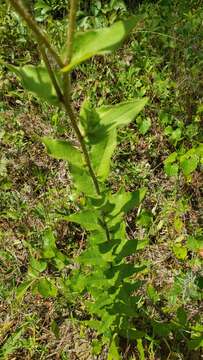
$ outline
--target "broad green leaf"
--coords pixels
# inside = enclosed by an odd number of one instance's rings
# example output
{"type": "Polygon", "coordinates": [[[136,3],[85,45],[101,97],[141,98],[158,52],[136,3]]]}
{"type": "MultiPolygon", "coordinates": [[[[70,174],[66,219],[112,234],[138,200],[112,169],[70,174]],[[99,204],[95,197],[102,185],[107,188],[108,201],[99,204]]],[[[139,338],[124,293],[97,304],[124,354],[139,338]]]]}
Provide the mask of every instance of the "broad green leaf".
{"type": "Polygon", "coordinates": [[[197,251],[201,249],[203,249],[203,238],[198,238],[198,237],[196,238],[192,236],[189,236],[187,240],[187,247],[188,249],[193,251],[197,251]]]}
{"type": "Polygon", "coordinates": [[[147,287],[147,293],[149,297],[152,301],[154,304],[158,302],[160,299],[159,295],[155,288],[150,284],[147,287]]]}
{"type": "Polygon", "coordinates": [[[170,164],[176,161],[178,155],[177,152],[174,152],[172,153],[165,159],[164,164],[170,164]]]}
{"type": "Polygon", "coordinates": [[[53,280],[49,280],[45,278],[41,279],[40,279],[38,283],[38,290],[41,295],[46,298],[51,297],[56,297],[57,293],[57,289],[55,285],[53,280]]]}
{"type": "Polygon", "coordinates": [[[49,258],[54,258],[56,255],[57,249],[56,244],[56,240],[54,235],[51,229],[47,229],[44,231],[43,238],[43,254],[44,258],[51,259],[49,258]]]}
{"type": "Polygon", "coordinates": [[[104,181],[108,176],[110,168],[110,163],[112,155],[116,147],[117,141],[117,134],[116,129],[114,129],[108,133],[106,127],[100,123],[100,118],[96,111],[89,108],[87,103],[85,103],[81,110],[80,116],[80,120],[81,124],[89,143],[91,146],[90,154],[95,172],[99,179],[104,181]]]}
{"type": "Polygon", "coordinates": [[[106,134],[106,130],[105,127],[100,124],[100,118],[95,109],[91,108],[91,105],[88,100],[85,100],[82,105],[81,107],[80,114],[80,124],[81,132],[85,134],[84,135],[87,141],[91,144],[96,144],[104,139],[106,134]]]}
{"type": "Polygon", "coordinates": [[[47,149],[48,154],[49,154],[55,158],[67,161],[71,164],[76,166],[80,166],[83,164],[83,160],[81,152],[75,147],[72,144],[65,140],[57,140],[50,138],[46,137],[42,137],[42,141],[45,145],[47,149]]]}
{"type": "Polygon", "coordinates": [[[34,270],[40,273],[41,272],[42,272],[46,269],[47,265],[47,262],[40,259],[38,260],[32,257],[30,260],[30,263],[29,264],[33,269],[34,270]]]}
{"type": "Polygon", "coordinates": [[[198,350],[199,348],[203,348],[203,338],[201,334],[199,337],[196,337],[192,339],[188,342],[188,346],[190,350],[198,350]]]}
{"type": "Polygon", "coordinates": [[[181,245],[183,244],[177,244],[173,246],[172,249],[175,255],[178,259],[183,260],[187,257],[187,248],[183,246],[181,245]]]}
{"type": "Polygon", "coordinates": [[[103,28],[96,30],[91,30],[84,32],[79,32],[75,34],[73,45],[73,55],[70,64],[64,67],[62,71],[69,71],[76,66],[88,59],[96,55],[102,55],[110,53],[118,48],[122,43],[131,30],[134,28],[137,22],[137,18],[133,16],[127,20],[119,21],[115,23],[111,26],[107,28],[103,28]]]}
{"type": "Polygon", "coordinates": [[[36,96],[48,102],[49,104],[59,106],[60,102],[59,101],[56,93],[51,81],[47,70],[45,67],[41,66],[26,65],[22,67],[16,67],[12,65],[6,65],[10,70],[11,71],[15,73],[20,79],[23,87],[30,92],[36,96]]]}
{"type": "Polygon", "coordinates": [[[27,291],[33,283],[34,281],[32,280],[34,279],[25,281],[19,285],[16,291],[16,298],[17,300],[21,300],[24,296],[27,291]]]}
{"type": "Polygon", "coordinates": [[[100,252],[98,247],[96,246],[94,247],[89,248],[82,253],[77,259],[78,263],[86,264],[87,265],[101,267],[105,267],[109,264],[106,263],[109,263],[113,261],[115,257],[116,256],[112,255],[112,251],[107,252],[103,254],[100,252]]]}
{"type": "Polygon", "coordinates": [[[115,128],[125,126],[127,125],[134,120],[138,113],[143,110],[144,106],[148,103],[148,98],[145,98],[147,97],[135,100],[121,103],[111,106],[103,106],[99,108],[95,109],[98,114],[101,120],[100,119],[100,124],[105,126],[108,130],[109,131],[115,128]]]}
{"type": "Polygon", "coordinates": [[[144,119],[139,125],[139,132],[143,135],[145,135],[147,133],[151,126],[151,122],[150,118],[146,118],[148,119],[144,119]]]}
{"type": "Polygon", "coordinates": [[[73,178],[73,183],[78,192],[81,192],[88,196],[97,197],[97,193],[92,179],[87,171],[84,167],[80,166],[71,165],[70,167],[70,171],[73,178]]]}
{"type": "Polygon", "coordinates": [[[181,167],[184,175],[187,176],[189,175],[197,168],[199,160],[198,156],[194,154],[194,155],[187,159],[183,160],[180,164],[181,167]]]}
{"type": "Polygon", "coordinates": [[[142,250],[147,246],[149,245],[149,239],[147,238],[143,239],[141,239],[137,241],[137,249],[135,250],[142,250]]]}
{"type": "Polygon", "coordinates": [[[148,227],[152,224],[153,220],[153,216],[151,212],[147,210],[143,209],[138,217],[136,221],[136,223],[143,227],[148,227]]]}
{"type": "Polygon", "coordinates": [[[165,323],[157,322],[154,321],[153,325],[153,329],[155,333],[155,334],[161,337],[166,337],[170,334],[171,330],[171,325],[170,323],[166,323],[165,321],[165,323]]]}
{"type": "Polygon", "coordinates": [[[113,154],[117,144],[117,133],[116,129],[113,129],[102,141],[97,144],[92,146],[91,149],[91,156],[93,163],[93,165],[96,171],[96,175],[100,178],[101,181],[104,181],[108,176],[110,169],[110,164],[111,158],[113,154]]]}
{"type": "Polygon", "coordinates": [[[135,119],[136,115],[142,110],[148,99],[146,98],[122,103],[111,106],[104,106],[100,108],[94,109],[89,108],[87,101],[83,104],[80,115],[80,125],[88,140],[90,147],[90,154],[95,172],[101,181],[104,181],[108,176],[110,168],[110,164],[111,158],[116,147],[117,139],[117,134],[116,129],[128,124],[135,119]]]}
{"type": "Polygon", "coordinates": [[[138,330],[135,328],[133,328],[133,325],[129,323],[129,322],[125,317],[124,319],[121,330],[120,329],[120,334],[124,337],[129,340],[136,340],[142,338],[146,336],[146,333],[143,331],[138,330]]]}
{"type": "Polygon", "coordinates": [[[178,164],[165,163],[164,168],[166,175],[172,177],[177,177],[179,169],[179,168],[178,164]]]}
{"type": "Polygon", "coordinates": [[[68,216],[64,216],[64,220],[65,219],[69,221],[74,222],[80,225],[86,229],[87,230],[100,230],[101,227],[98,222],[98,215],[95,211],[91,210],[85,210],[78,213],[74,213],[74,214],[68,216]]]}
{"type": "Polygon", "coordinates": [[[113,278],[117,273],[118,275],[118,277],[119,281],[123,281],[122,280],[131,276],[136,273],[143,271],[146,267],[144,266],[136,267],[132,264],[119,264],[121,265],[112,266],[111,269],[106,271],[106,274],[107,278],[113,278]]]}
{"type": "Polygon", "coordinates": [[[93,339],[92,344],[91,342],[92,354],[95,355],[99,355],[101,353],[103,345],[101,341],[102,340],[93,339]]]}
{"type": "Polygon", "coordinates": [[[177,318],[181,325],[185,326],[187,322],[187,314],[183,307],[179,307],[177,310],[177,318]]]}
{"type": "Polygon", "coordinates": [[[114,208],[111,209],[110,213],[110,217],[114,217],[118,215],[120,213],[127,213],[134,208],[139,206],[142,201],[144,198],[147,191],[147,189],[146,188],[142,188],[133,192],[126,192],[121,188],[118,192],[110,197],[110,204],[113,204],[114,208]]]}
{"type": "Polygon", "coordinates": [[[137,245],[138,241],[134,239],[135,240],[127,240],[120,251],[119,251],[118,255],[118,259],[123,259],[125,257],[132,255],[136,252],[137,248],[137,245]]]}

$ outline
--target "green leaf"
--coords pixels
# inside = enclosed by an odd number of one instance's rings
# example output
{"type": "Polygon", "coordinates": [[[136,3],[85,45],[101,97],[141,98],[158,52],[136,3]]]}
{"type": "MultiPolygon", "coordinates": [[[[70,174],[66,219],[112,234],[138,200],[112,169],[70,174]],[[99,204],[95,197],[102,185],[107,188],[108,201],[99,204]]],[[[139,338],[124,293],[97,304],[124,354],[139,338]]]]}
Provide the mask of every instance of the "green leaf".
{"type": "Polygon", "coordinates": [[[183,260],[187,257],[187,248],[183,246],[181,245],[183,244],[177,244],[173,246],[172,249],[175,255],[178,259],[183,260]]]}
{"type": "Polygon", "coordinates": [[[17,300],[21,300],[24,296],[28,289],[29,289],[33,282],[33,278],[32,280],[29,280],[24,282],[19,285],[16,291],[16,298],[17,300]]]}
{"type": "Polygon", "coordinates": [[[98,222],[98,215],[95,211],[91,210],[83,210],[85,211],[80,211],[82,212],[71,214],[73,215],[65,216],[64,219],[79,224],[87,230],[100,230],[101,227],[98,222]]]}
{"type": "Polygon", "coordinates": [[[20,79],[23,87],[30,92],[40,98],[46,101],[50,104],[53,105],[58,106],[60,105],[60,101],[59,101],[56,93],[51,81],[47,70],[45,67],[41,66],[26,65],[22,67],[16,67],[12,65],[6,65],[9,69],[17,75],[20,79]]]}
{"type": "Polygon", "coordinates": [[[42,141],[45,145],[47,149],[48,154],[49,154],[55,158],[67,161],[71,164],[79,167],[83,164],[83,160],[81,152],[69,142],[64,140],[57,140],[50,138],[46,137],[42,137],[42,141]]]}
{"type": "Polygon", "coordinates": [[[6,341],[3,342],[3,344],[1,344],[0,353],[0,357],[2,360],[6,360],[13,357],[12,355],[19,347],[20,342],[21,343],[23,334],[24,334],[27,327],[25,324],[20,328],[19,328],[7,338],[6,336],[6,341]]]}
{"type": "Polygon", "coordinates": [[[153,327],[154,332],[155,334],[160,336],[161,337],[166,337],[170,334],[171,330],[171,324],[169,323],[154,322],[153,327]]]}
{"type": "Polygon", "coordinates": [[[149,239],[147,238],[143,239],[139,239],[137,242],[137,250],[142,250],[147,246],[149,245],[149,239]]]}
{"type": "Polygon", "coordinates": [[[190,250],[197,251],[201,249],[203,249],[203,238],[199,237],[196,238],[192,236],[189,236],[187,240],[187,248],[190,250]]]}
{"type": "Polygon", "coordinates": [[[122,264],[120,265],[112,266],[111,269],[106,271],[106,274],[107,278],[111,279],[112,278],[117,274],[118,274],[118,278],[120,282],[121,281],[131,276],[136,273],[143,271],[146,267],[146,266],[135,267],[133,264],[122,264]]]}
{"type": "Polygon", "coordinates": [[[167,175],[168,176],[173,177],[177,177],[179,168],[178,164],[165,163],[164,168],[165,172],[167,175]]]}
{"type": "Polygon", "coordinates": [[[95,355],[99,355],[101,353],[102,347],[103,346],[101,341],[97,340],[98,339],[93,339],[92,343],[91,344],[92,350],[92,354],[95,355]]]}
{"type": "Polygon", "coordinates": [[[144,198],[147,191],[147,189],[146,188],[142,188],[133,192],[126,192],[121,188],[117,193],[111,196],[109,200],[111,205],[112,203],[114,207],[115,208],[111,208],[110,215],[110,217],[114,217],[118,215],[120,213],[125,213],[125,214],[132,210],[133,208],[138,207],[144,198]]]}
{"type": "Polygon", "coordinates": [[[135,240],[127,240],[122,248],[122,250],[118,253],[118,257],[121,259],[122,259],[127,256],[133,255],[136,251],[137,249],[137,245],[138,241],[134,239],[135,240]]]}
{"type": "Polygon", "coordinates": [[[170,164],[176,161],[178,155],[177,152],[174,152],[172,153],[165,159],[164,164],[170,164]]]}
{"type": "Polygon", "coordinates": [[[190,350],[198,350],[199,348],[203,348],[203,336],[201,335],[198,337],[196,337],[192,339],[188,342],[188,346],[190,350]]]}
{"type": "Polygon", "coordinates": [[[40,279],[38,283],[38,290],[41,295],[46,298],[51,297],[56,297],[57,293],[57,289],[55,285],[53,280],[49,280],[45,278],[41,279],[40,279]]]}
{"type": "Polygon", "coordinates": [[[97,193],[92,179],[86,169],[82,167],[71,165],[70,168],[71,174],[73,178],[73,183],[75,187],[79,193],[81,192],[88,196],[97,197],[97,193]]]}
{"type": "Polygon", "coordinates": [[[91,247],[84,251],[77,259],[78,263],[80,263],[93,266],[93,265],[99,267],[103,267],[107,266],[108,261],[109,263],[113,261],[115,256],[113,254],[112,256],[112,251],[109,251],[103,254],[102,254],[97,246],[93,247],[91,247]]]}
{"type": "Polygon", "coordinates": [[[100,179],[102,181],[104,181],[108,176],[110,169],[110,164],[111,158],[113,154],[117,144],[117,133],[116,129],[113,129],[102,141],[95,145],[92,145],[91,150],[91,156],[96,174],[100,179]]]}
{"type": "Polygon", "coordinates": [[[54,235],[51,229],[47,229],[44,231],[43,238],[43,254],[44,258],[50,259],[55,257],[56,255],[57,249],[56,244],[56,240],[54,235]]]}
{"type": "Polygon", "coordinates": [[[145,135],[147,133],[151,126],[151,122],[150,118],[146,118],[148,119],[144,119],[139,125],[139,132],[143,135],[145,135]]]}
{"type": "Polygon", "coordinates": [[[156,290],[153,286],[149,284],[147,287],[147,293],[149,297],[155,305],[159,300],[160,300],[159,295],[156,290]]]}
{"type": "Polygon", "coordinates": [[[148,98],[144,98],[138,99],[131,101],[121,103],[111,106],[103,106],[99,108],[95,109],[98,114],[101,120],[100,119],[100,124],[106,127],[108,131],[118,127],[122,127],[127,125],[134,120],[138,113],[143,110],[144,106],[148,103],[148,98]]]}
{"type": "Polygon", "coordinates": [[[103,181],[108,177],[110,166],[110,161],[117,144],[117,135],[116,128],[121,127],[128,124],[135,119],[136,115],[141,111],[147,102],[147,98],[145,98],[127,102],[125,102],[111,106],[105,106],[95,109],[91,109],[86,101],[83,105],[80,114],[80,125],[88,140],[90,147],[90,153],[96,175],[103,181]]]}
{"type": "Polygon", "coordinates": [[[177,310],[177,318],[181,325],[184,326],[186,325],[187,321],[187,314],[183,307],[179,307],[177,310]]]}
{"type": "Polygon", "coordinates": [[[40,259],[41,260],[36,260],[36,259],[32,257],[30,260],[30,264],[29,262],[30,265],[33,269],[34,270],[40,273],[41,272],[43,272],[46,268],[47,266],[47,262],[40,259]]]}
{"type": "Polygon", "coordinates": [[[194,155],[187,159],[183,160],[180,164],[181,167],[184,175],[187,176],[189,175],[197,168],[199,160],[198,156],[194,154],[194,155]]]}
{"type": "Polygon", "coordinates": [[[111,26],[107,28],[103,28],[96,30],[91,30],[84,32],[80,32],[76,33],[74,37],[73,48],[73,55],[70,64],[64,67],[62,71],[69,71],[76,66],[95,55],[102,55],[110,53],[118,48],[122,43],[128,34],[135,26],[137,22],[137,17],[132,17],[126,20],[120,21],[115,23],[111,26]]]}
{"type": "Polygon", "coordinates": [[[142,226],[142,227],[146,227],[146,228],[150,226],[152,224],[153,220],[153,216],[151,212],[147,210],[143,209],[138,217],[136,221],[136,223],[142,226]]]}

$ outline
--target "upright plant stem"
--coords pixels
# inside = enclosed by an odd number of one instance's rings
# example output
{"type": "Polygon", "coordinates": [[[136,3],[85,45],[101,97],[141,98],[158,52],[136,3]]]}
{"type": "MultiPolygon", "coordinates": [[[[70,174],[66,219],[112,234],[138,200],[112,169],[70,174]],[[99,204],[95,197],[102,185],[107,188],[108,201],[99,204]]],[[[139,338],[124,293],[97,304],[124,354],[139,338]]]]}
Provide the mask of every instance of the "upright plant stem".
{"type": "Polygon", "coordinates": [[[57,53],[56,51],[50,43],[47,37],[44,33],[39,27],[38,25],[29,13],[23,4],[21,0],[9,0],[11,4],[16,11],[25,21],[31,30],[32,30],[36,37],[38,41],[38,43],[45,46],[55,60],[59,67],[63,69],[64,65],[60,57],[57,53]]]}
{"type": "MultiPolygon", "coordinates": [[[[87,148],[83,137],[78,126],[75,114],[71,104],[71,90],[70,75],[68,72],[64,74],[64,98],[65,108],[69,117],[78,139],[82,150],[84,155],[85,161],[89,171],[90,175],[92,178],[97,194],[100,195],[99,184],[93,169],[91,163],[87,148]]],[[[66,64],[70,63],[72,57],[73,45],[73,40],[75,31],[76,23],[76,16],[78,4],[78,0],[70,0],[69,22],[67,38],[67,62],[66,64]]]]}
{"type": "Polygon", "coordinates": [[[71,3],[69,15],[69,20],[67,38],[67,52],[66,63],[69,64],[71,60],[73,52],[73,43],[75,30],[76,24],[76,18],[78,6],[79,1],[77,0],[71,0],[71,3]]]}
{"type": "MultiPolygon", "coordinates": [[[[68,72],[64,74],[64,101],[66,110],[76,134],[83,152],[86,164],[88,168],[89,172],[94,184],[96,192],[99,196],[101,193],[99,183],[93,169],[87,148],[83,137],[77,124],[76,117],[71,104],[71,88],[70,73],[68,72]]],[[[74,36],[76,24],[76,17],[78,5],[78,0],[70,0],[69,22],[67,38],[67,52],[66,65],[68,65],[71,61],[72,56],[73,52],[73,46],[74,36]]],[[[108,227],[103,213],[101,213],[102,219],[102,224],[105,230],[108,242],[110,239],[110,235],[108,227]]]]}

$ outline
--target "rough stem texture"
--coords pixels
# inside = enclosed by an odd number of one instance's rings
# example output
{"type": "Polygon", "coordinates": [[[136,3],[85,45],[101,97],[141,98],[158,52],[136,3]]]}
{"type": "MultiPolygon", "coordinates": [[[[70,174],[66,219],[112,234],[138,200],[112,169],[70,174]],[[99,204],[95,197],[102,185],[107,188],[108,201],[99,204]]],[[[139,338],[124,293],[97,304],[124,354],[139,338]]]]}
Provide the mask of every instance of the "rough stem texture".
{"type": "Polygon", "coordinates": [[[68,31],[67,38],[67,53],[66,64],[69,64],[71,60],[73,52],[73,48],[74,36],[76,25],[76,18],[78,5],[79,1],[77,0],[71,0],[70,4],[69,21],[68,31]]]}
{"type": "MultiPolygon", "coordinates": [[[[82,150],[84,155],[85,161],[89,171],[90,175],[92,178],[96,191],[99,196],[100,193],[99,184],[93,169],[91,163],[84,139],[81,133],[77,123],[77,119],[72,107],[71,102],[71,93],[70,74],[65,72],[64,77],[64,102],[66,110],[79,141],[82,150]]],[[[71,0],[70,4],[69,19],[69,24],[67,40],[67,65],[71,61],[73,48],[73,42],[76,24],[76,16],[78,4],[78,0],[71,0]]]]}
{"type": "Polygon", "coordinates": [[[63,69],[64,65],[60,57],[50,43],[47,37],[44,33],[39,27],[20,0],[9,0],[11,4],[18,14],[23,18],[35,35],[38,41],[38,43],[45,46],[55,60],[59,67],[63,69]]]}
{"type": "MultiPolygon", "coordinates": [[[[99,183],[93,169],[87,148],[83,137],[77,124],[77,120],[71,104],[71,86],[70,73],[66,73],[64,76],[64,101],[66,110],[79,141],[82,150],[84,155],[85,161],[94,184],[96,192],[99,196],[101,193],[99,183]]],[[[67,39],[67,55],[66,64],[70,64],[73,52],[73,46],[74,36],[76,25],[76,17],[79,0],[71,0],[70,3],[69,19],[69,23],[67,39]]],[[[102,223],[105,230],[108,242],[110,239],[110,235],[108,227],[106,223],[104,214],[102,212],[102,223]]]]}

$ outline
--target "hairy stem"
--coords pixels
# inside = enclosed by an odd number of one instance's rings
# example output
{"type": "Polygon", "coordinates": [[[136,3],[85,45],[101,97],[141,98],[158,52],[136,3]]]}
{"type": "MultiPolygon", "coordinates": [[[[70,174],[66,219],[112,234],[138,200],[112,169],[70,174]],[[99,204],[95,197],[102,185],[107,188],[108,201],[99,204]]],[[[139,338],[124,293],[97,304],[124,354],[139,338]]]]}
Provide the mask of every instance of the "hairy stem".
{"type": "MultiPolygon", "coordinates": [[[[81,133],[77,123],[77,119],[72,107],[71,102],[71,86],[70,73],[64,73],[64,101],[66,110],[76,134],[80,144],[82,150],[84,155],[85,161],[89,171],[89,173],[93,181],[96,192],[99,196],[101,193],[99,183],[93,169],[87,148],[83,137],[81,133]]],[[[76,25],[76,17],[78,5],[78,0],[70,0],[69,23],[67,39],[67,53],[66,64],[70,64],[73,52],[73,44],[74,36],[76,25]]],[[[105,230],[108,242],[110,239],[110,235],[108,227],[106,223],[104,214],[102,212],[102,224],[105,230]]]]}
{"type": "Polygon", "coordinates": [[[33,32],[35,35],[39,44],[44,45],[50,53],[60,68],[61,68],[65,67],[60,57],[50,43],[47,37],[44,33],[39,27],[38,25],[29,13],[23,4],[21,0],[9,0],[11,4],[16,11],[25,21],[29,27],[33,32]]]}
{"type": "Polygon", "coordinates": [[[75,30],[76,24],[76,17],[78,6],[78,0],[71,0],[70,4],[69,19],[69,23],[67,37],[67,52],[66,63],[69,64],[71,60],[73,52],[73,43],[75,30]]]}
{"type": "MultiPolygon", "coordinates": [[[[99,184],[93,169],[91,163],[84,139],[81,133],[77,123],[77,119],[71,104],[71,89],[70,74],[65,72],[64,77],[64,102],[66,111],[69,117],[76,134],[82,150],[84,155],[85,161],[89,171],[90,175],[92,178],[96,191],[99,196],[100,193],[99,184]]],[[[67,65],[71,61],[72,55],[73,45],[73,41],[76,24],[76,16],[78,4],[78,0],[71,0],[70,3],[69,20],[69,24],[67,40],[67,65]]]]}

